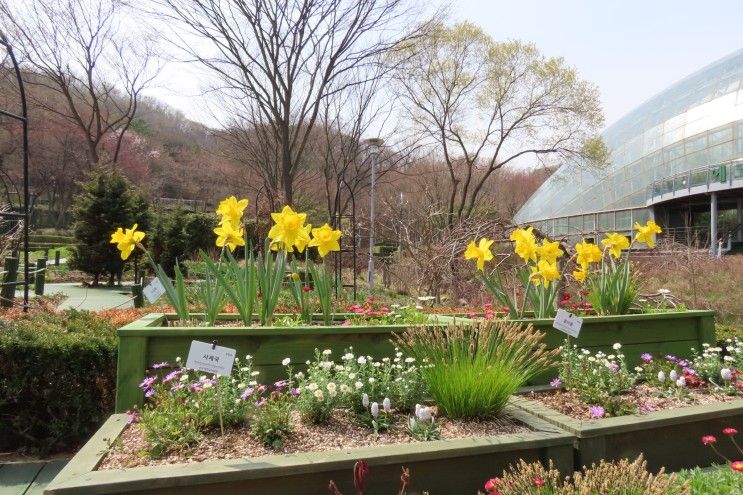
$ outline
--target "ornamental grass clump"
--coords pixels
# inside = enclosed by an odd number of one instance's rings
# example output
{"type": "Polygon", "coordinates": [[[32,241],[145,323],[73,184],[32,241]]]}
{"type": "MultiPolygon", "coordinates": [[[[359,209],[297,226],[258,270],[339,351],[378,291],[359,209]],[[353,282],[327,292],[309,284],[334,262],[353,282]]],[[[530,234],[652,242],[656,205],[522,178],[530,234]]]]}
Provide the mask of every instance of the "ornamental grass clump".
{"type": "Polygon", "coordinates": [[[531,325],[524,327],[520,324],[501,320],[486,320],[467,324],[453,323],[445,327],[412,327],[394,338],[396,344],[427,366],[421,368],[421,373],[435,402],[442,413],[451,418],[476,417],[489,417],[498,415],[506,405],[508,398],[538,372],[549,365],[557,350],[548,350],[542,341],[543,333],[534,330],[531,325]]]}

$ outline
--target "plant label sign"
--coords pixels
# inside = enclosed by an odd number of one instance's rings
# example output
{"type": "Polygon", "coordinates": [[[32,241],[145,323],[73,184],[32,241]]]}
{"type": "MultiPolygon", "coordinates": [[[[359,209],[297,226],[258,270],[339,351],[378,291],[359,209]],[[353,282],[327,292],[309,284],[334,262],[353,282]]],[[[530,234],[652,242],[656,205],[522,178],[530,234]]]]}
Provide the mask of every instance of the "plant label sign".
{"type": "Polygon", "coordinates": [[[192,341],[186,364],[186,368],[222,376],[230,376],[235,357],[235,350],[209,343],[197,341],[192,341]]]}
{"type": "Polygon", "coordinates": [[[571,313],[562,309],[558,309],[557,313],[553,322],[553,328],[561,331],[573,337],[577,338],[580,332],[582,326],[583,320],[582,318],[578,317],[571,313]]]}
{"type": "Polygon", "coordinates": [[[165,292],[165,288],[159,278],[154,278],[148,285],[143,288],[143,294],[151,304],[155,303],[165,292]]]}

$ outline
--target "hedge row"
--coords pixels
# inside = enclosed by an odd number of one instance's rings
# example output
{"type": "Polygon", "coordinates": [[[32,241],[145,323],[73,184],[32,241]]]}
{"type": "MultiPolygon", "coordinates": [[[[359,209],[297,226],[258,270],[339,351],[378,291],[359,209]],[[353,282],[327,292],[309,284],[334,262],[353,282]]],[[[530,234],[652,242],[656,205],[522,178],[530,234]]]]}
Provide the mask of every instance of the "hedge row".
{"type": "Polygon", "coordinates": [[[70,236],[57,235],[47,234],[33,234],[29,236],[29,242],[35,244],[51,244],[59,246],[64,245],[72,245],[77,243],[74,237],[70,236]]]}
{"type": "Polygon", "coordinates": [[[65,312],[36,314],[23,319],[0,322],[0,451],[17,450],[45,454],[73,449],[84,443],[112,412],[115,398],[116,359],[117,349],[114,326],[91,313],[70,310],[65,312]]]}

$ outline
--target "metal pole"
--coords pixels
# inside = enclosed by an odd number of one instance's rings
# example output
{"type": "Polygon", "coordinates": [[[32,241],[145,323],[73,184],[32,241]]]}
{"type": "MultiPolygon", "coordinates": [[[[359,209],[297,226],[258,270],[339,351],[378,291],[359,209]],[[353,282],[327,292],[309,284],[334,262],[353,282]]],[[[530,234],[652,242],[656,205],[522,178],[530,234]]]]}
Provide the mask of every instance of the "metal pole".
{"type": "Polygon", "coordinates": [[[739,242],[743,242],[743,198],[737,198],[737,221],[736,223],[738,230],[737,229],[736,240],[739,242]]]}
{"type": "Polygon", "coordinates": [[[710,198],[710,255],[714,257],[717,253],[718,219],[718,212],[717,193],[712,191],[710,198]]]}
{"type": "Polygon", "coordinates": [[[374,290],[374,254],[375,232],[375,203],[376,181],[376,167],[380,149],[384,142],[381,138],[371,138],[364,141],[372,149],[371,178],[370,205],[369,249],[368,270],[368,289],[374,290]]]}

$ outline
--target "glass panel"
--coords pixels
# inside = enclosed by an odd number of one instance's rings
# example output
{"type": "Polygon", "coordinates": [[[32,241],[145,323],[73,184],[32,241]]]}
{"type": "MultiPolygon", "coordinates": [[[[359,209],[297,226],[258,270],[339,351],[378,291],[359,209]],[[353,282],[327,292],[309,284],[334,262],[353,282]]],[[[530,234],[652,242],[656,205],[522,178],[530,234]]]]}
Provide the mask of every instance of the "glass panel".
{"type": "Polygon", "coordinates": [[[617,211],[616,214],[616,226],[615,226],[617,230],[626,230],[631,228],[631,212],[627,210],[623,211],[617,211]]]}
{"type": "Polygon", "coordinates": [[[685,141],[685,151],[687,154],[695,152],[701,150],[707,146],[707,137],[704,133],[702,135],[695,137],[689,139],[685,141]]]}
{"type": "Polygon", "coordinates": [[[569,227],[569,233],[583,232],[583,216],[572,216],[574,217],[569,217],[568,221],[569,227]]]}
{"type": "Polygon", "coordinates": [[[708,173],[707,168],[703,170],[699,170],[692,172],[690,177],[691,183],[691,187],[693,187],[707,184],[707,177],[708,173]]]}
{"type": "MultiPolygon", "coordinates": [[[[591,231],[595,229],[595,217],[593,214],[591,214],[583,216],[583,220],[584,230],[587,231],[591,231]]],[[[742,169],[743,171],[743,166],[742,169]]]]}
{"type": "Polygon", "coordinates": [[[710,132],[709,137],[709,145],[713,145],[718,144],[722,142],[732,140],[733,136],[733,131],[732,127],[726,127],[721,129],[710,132]]]}
{"type": "Polygon", "coordinates": [[[562,217],[555,220],[555,228],[554,235],[562,235],[568,233],[568,221],[567,217],[562,217]]]}
{"type": "Polygon", "coordinates": [[[711,147],[709,149],[710,160],[711,164],[720,162],[731,159],[733,154],[733,149],[732,142],[729,142],[711,147]]]}
{"type": "Polygon", "coordinates": [[[650,216],[650,212],[646,209],[638,209],[632,211],[632,218],[633,226],[635,222],[642,224],[644,224],[649,220],[650,216]]]}
{"type": "Polygon", "coordinates": [[[614,230],[614,215],[613,211],[608,213],[598,213],[598,230],[605,231],[614,230]]]}
{"type": "Polygon", "coordinates": [[[743,178],[743,163],[738,163],[734,165],[733,178],[735,179],[739,179],[743,178]]]}

